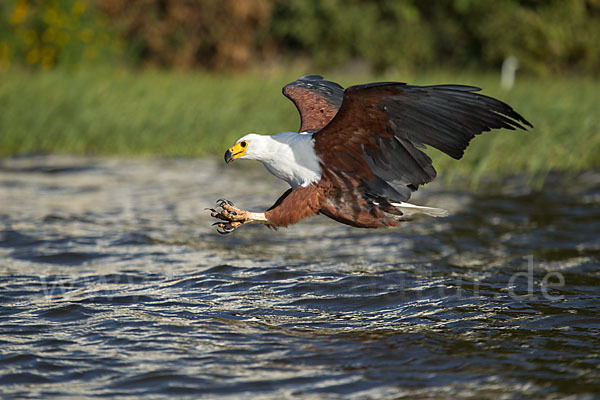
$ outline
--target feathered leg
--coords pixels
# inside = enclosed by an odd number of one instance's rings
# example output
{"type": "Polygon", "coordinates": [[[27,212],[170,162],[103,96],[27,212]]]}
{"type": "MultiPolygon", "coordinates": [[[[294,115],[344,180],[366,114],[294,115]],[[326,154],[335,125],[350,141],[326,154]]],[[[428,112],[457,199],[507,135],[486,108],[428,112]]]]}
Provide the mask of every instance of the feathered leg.
{"type": "Polygon", "coordinates": [[[316,187],[311,185],[307,187],[300,187],[287,191],[276,201],[274,205],[264,212],[251,212],[237,208],[229,200],[219,199],[217,202],[217,209],[210,209],[211,216],[220,220],[213,225],[217,225],[217,231],[222,234],[227,234],[232,232],[243,225],[252,223],[257,224],[264,224],[274,228],[287,226],[295,223],[302,219],[315,214],[319,212],[322,196],[322,192],[316,187]]]}

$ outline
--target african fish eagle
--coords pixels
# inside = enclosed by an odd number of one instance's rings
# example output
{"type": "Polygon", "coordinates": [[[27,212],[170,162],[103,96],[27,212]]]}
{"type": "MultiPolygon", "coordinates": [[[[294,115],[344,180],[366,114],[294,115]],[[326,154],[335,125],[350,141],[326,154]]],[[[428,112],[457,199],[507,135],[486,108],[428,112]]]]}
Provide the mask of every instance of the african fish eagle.
{"type": "Polygon", "coordinates": [[[532,125],[508,105],[496,99],[476,93],[481,88],[459,85],[417,86],[394,82],[385,82],[351,86],[346,89],[317,75],[307,75],[287,85],[281,91],[297,106],[301,119],[300,132],[284,132],[273,135],[247,134],[225,152],[225,161],[229,163],[236,159],[260,160],[269,172],[292,186],[265,212],[250,212],[235,207],[229,200],[217,200],[217,210],[211,209],[220,233],[229,233],[245,224],[264,224],[271,227],[286,227],[314,214],[323,214],[339,222],[356,227],[371,228],[397,225],[415,212],[437,217],[448,215],[445,210],[406,203],[412,192],[437,177],[431,158],[420,150],[429,145],[459,160],[472,138],[485,131],[500,128],[514,129],[532,125]]]}

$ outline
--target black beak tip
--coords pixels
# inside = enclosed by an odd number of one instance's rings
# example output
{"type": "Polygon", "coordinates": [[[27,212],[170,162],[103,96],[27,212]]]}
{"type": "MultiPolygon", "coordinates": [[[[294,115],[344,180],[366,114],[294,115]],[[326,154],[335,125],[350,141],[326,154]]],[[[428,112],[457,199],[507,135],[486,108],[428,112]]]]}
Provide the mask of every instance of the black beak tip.
{"type": "Polygon", "coordinates": [[[224,159],[227,164],[229,164],[233,159],[233,153],[229,150],[227,150],[224,156],[224,159]]]}

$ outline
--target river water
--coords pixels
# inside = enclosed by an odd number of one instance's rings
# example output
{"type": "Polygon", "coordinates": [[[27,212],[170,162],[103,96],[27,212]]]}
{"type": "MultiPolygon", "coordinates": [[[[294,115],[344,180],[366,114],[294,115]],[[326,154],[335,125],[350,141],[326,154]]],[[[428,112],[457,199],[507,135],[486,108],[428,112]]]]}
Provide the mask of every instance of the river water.
{"type": "Polygon", "coordinates": [[[587,172],[571,177],[549,175],[542,189],[532,189],[516,178],[481,186],[476,192],[433,184],[421,189],[413,202],[450,209],[451,216],[441,219],[425,217],[392,229],[360,230],[318,216],[277,233],[261,226],[247,226],[226,237],[216,234],[206,210],[218,197],[226,197],[241,207],[258,210],[270,205],[286,187],[249,161],[227,167],[217,160],[97,159],[54,156],[28,156],[0,160],[0,397],[5,398],[285,398],[327,399],[416,398],[600,398],[600,172],[587,172]]]}

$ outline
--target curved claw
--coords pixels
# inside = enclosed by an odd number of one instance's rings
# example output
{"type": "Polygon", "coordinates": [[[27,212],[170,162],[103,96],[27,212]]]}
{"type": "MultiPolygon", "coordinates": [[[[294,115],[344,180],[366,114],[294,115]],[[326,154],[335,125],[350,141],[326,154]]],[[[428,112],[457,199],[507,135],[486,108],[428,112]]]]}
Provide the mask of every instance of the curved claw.
{"type": "Polygon", "coordinates": [[[217,232],[220,234],[225,235],[231,233],[237,229],[237,227],[230,225],[232,224],[226,223],[228,224],[221,222],[216,222],[211,225],[213,226],[217,226],[217,232]]]}
{"type": "Polygon", "coordinates": [[[226,235],[231,233],[237,229],[229,224],[227,224],[219,223],[218,227],[217,228],[217,232],[222,235],[226,235]]]}
{"type": "Polygon", "coordinates": [[[228,204],[230,206],[234,206],[234,204],[230,201],[226,199],[221,198],[216,201],[217,206],[222,208],[224,204],[228,204]]]}

